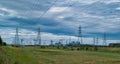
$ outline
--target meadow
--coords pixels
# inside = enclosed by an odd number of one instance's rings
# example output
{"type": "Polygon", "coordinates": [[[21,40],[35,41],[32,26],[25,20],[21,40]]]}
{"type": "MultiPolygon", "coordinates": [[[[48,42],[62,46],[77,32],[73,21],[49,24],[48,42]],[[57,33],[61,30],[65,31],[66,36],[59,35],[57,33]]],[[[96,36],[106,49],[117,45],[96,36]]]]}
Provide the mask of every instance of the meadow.
{"type": "Polygon", "coordinates": [[[37,47],[17,47],[7,46],[5,47],[0,47],[0,64],[120,64],[120,52],[119,50],[120,48],[100,48],[99,51],[92,51],[78,50],[80,51],[76,50],[61,49],[53,48],[44,48],[44,49],[37,47]]]}

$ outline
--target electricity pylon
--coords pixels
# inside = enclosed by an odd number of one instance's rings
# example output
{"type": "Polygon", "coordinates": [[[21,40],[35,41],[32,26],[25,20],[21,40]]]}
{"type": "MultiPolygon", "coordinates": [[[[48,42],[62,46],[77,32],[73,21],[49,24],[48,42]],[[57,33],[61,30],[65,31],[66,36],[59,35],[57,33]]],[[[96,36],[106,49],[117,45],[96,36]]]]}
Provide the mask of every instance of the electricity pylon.
{"type": "Polygon", "coordinates": [[[103,45],[107,45],[106,34],[106,32],[104,32],[103,37],[103,45]]]}
{"type": "Polygon", "coordinates": [[[18,35],[19,31],[18,26],[16,29],[15,40],[15,46],[20,46],[19,33],[18,35]]]}
{"type": "Polygon", "coordinates": [[[82,29],[81,25],[79,25],[78,30],[78,40],[79,44],[83,44],[82,35],[82,29]]]}
{"type": "Polygon", "coordinates": [[[42,29],[38,28],[37,40],[37,44],[40,46],[41,46],[41,30],[42,29]]]}

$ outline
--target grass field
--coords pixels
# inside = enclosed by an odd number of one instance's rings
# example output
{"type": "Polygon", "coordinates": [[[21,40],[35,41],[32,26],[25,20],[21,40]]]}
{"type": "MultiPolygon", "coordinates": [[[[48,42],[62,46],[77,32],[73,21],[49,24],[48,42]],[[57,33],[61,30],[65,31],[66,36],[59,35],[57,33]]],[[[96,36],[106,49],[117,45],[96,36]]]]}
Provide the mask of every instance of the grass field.
{"type": "MultiPolygon", "coordinates": [[[[120,64],[120,54],[118,53],[101,52],[87,51],[76,51],[64,50],[60,49],[62,50],[54,49],[43,49],[31,47],[20,48],[8,47],[3,47],[1,48],[0,49],[0,64],[120,64]]],[[[106,49],[107,51],[109,50],[107,49],[106,49]]]]}

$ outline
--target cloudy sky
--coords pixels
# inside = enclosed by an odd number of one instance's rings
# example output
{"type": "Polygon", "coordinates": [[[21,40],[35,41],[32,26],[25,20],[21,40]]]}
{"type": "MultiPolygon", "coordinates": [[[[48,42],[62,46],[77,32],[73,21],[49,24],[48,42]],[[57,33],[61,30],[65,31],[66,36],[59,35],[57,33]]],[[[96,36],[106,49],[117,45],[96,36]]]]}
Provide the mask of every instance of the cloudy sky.
{"type": "Polygon", "coordinates": [[[40,27],[42,32],[42,40],[49,40],[54,39],[52,40],[63,39],[72,39],[70,40],[76,39],[78,27],[80,24],[82,27],[82,31],[84,38],[85,43],[89,43],[92,42],[92,37],[97,36],[98,36],[101,41],[102,39],[103,33],[106,32],[107,34],[107,38],[109,43],[112,42],[118,42],[118,41],[120,38],[120,15],[120,0],[0,0],[0,34],[4,39],[7,43],[11,43],[14,39],[15,31],[16,27],[19,27],[19,32],[20,38],[23,38],[32,39],[36,38],[37,28],[40,27]]]}

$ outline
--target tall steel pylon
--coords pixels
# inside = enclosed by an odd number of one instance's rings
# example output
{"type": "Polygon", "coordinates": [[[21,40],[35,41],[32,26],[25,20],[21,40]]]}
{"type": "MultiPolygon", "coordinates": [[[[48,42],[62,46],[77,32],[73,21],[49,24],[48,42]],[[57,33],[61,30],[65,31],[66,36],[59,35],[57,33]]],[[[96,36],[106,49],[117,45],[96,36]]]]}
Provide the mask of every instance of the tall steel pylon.
{"type": "Polygon", "coordinates": [[[96,40],[96,45],[100,44],[99,43],[99,39],[97,35],[96,40]]]}
{"type": "Polygon", "coordinates": [[[20,39],[21,45],[22,46],[26,45],[24,43],[24,39],[20,39]]]}
{"type": "Polygon", "coordinates": [[[81,25],[79,25],[78,30],[78,42],[81,44],[83,44],[82,33],[82,29],[81,25]]]}
{"type": "Polygon", "coordinates": [[[51,44],[49,45],[53,46],[54,45],[53,42],[55,41],[51,40],[50,42],[51,44]]]}
{"type": "Polygon", "coordinates": [[[40,46],[41,46],[41,30],[42,29],[38,28],[37,40],[37,44],[40,46]]]}
{"type": "Polygon", "coordinates": [[[106,34],[106,32],[104,32],[103,35],[103,45],[107,45],[106,34]]]}
{"type": "Polygon", "coordinates": [[[19,46],[20,44],[19,37],[19,33],[18,35],[19,31],[18,26],[16,29],[15,40],[15,46],[19,46]]]}

